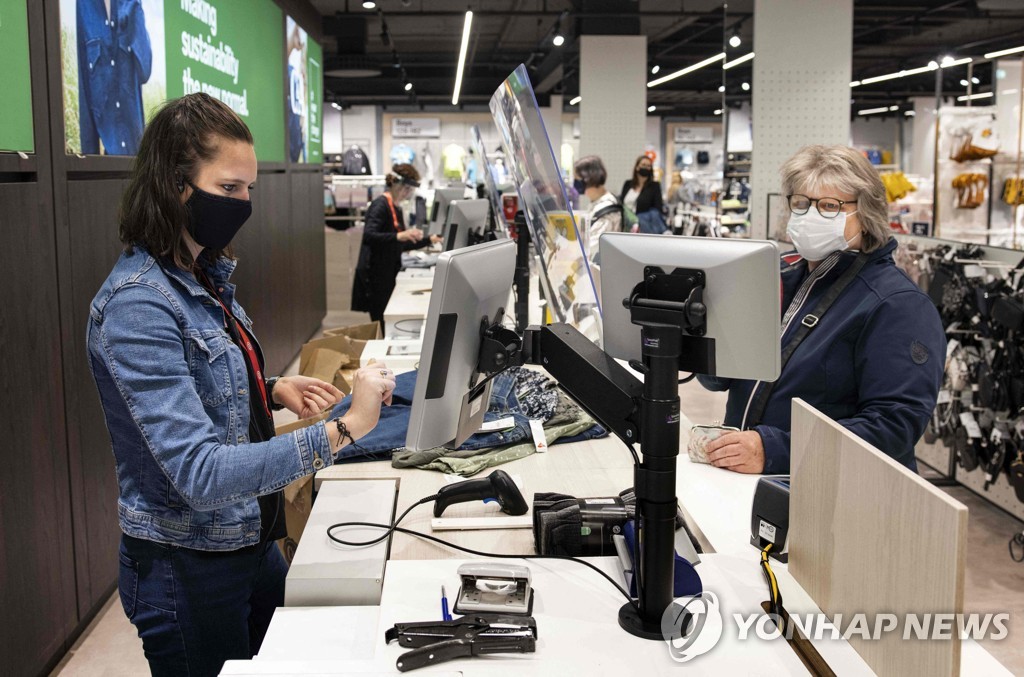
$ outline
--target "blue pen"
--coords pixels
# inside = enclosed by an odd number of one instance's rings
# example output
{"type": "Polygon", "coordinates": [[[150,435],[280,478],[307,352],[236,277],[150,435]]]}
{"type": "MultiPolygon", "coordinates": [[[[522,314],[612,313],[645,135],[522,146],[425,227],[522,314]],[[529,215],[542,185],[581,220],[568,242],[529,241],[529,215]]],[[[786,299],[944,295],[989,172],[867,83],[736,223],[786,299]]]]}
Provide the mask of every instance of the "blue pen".
{"type": "Polygon", "coordinates": [[[442,619],[444,621],[451,621],[452,617],[449,612],[448,601],[446,596],[446,592],[444,587],[442,584],[441,589],[441,597],[442,619]]]}

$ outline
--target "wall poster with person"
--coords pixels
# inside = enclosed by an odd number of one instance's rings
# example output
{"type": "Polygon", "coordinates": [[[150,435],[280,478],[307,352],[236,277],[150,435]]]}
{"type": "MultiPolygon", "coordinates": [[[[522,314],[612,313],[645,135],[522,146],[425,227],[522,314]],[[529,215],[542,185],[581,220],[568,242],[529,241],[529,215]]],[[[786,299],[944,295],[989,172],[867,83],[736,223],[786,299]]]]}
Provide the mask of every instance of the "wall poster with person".
{"type": "Polygon", "coordinates": [[[284,74],[283,13],[273,0],[77,0],[60,0],[61,49],[66,153],[86,155],[135,155],[145,124],[164,101],[202,91],[228,104],[247,124],[255,136],[257,158],[262,161],[284,162],[284,114],[280,97],[284,74]]]}
{"type": "Polygon", "coordinates": [[[288,157],[291,162],[319,163],[323,161],[321,132],[322,128],[322,48],[288,15],[285,27],[287,65],[286,70],[287,97],[286,114],[288,157]]]}

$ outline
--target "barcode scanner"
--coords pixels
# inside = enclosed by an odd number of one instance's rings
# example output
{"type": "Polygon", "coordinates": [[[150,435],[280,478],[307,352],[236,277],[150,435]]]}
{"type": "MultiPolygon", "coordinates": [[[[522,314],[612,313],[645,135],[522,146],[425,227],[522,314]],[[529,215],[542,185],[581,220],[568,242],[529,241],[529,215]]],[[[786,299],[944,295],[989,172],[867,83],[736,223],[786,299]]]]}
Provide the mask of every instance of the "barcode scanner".
{"type": "Polygon", "coordinates": [[[528,505],[513,479],[504,470],[495,470],[484,478],[464,481],[445,486],[438,491],[434,506],[433,517],[440,517],[446,508],[453,504],[483,499],[484,502],[497,501],[505,513],[515,516],[523,515],[528,512],[528,505]]]}

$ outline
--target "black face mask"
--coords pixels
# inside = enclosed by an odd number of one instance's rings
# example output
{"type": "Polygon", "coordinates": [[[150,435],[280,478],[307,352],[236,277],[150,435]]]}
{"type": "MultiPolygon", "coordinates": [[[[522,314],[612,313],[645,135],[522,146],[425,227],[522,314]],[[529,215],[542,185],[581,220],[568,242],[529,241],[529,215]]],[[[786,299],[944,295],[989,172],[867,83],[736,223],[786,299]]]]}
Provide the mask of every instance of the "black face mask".
{"type": "Polygon", "coordinates": [[[636,170],[638,175],[639,176],[647,178],[651,177],[652,173],[652,169],[648,168],[640,168],[636,170]]]}
{"type": "Polygon", "coordinates": [[[187,228],[190,235],[200,246],[213,250],[220,250],[226,247],[250,216],[252,211],[252,201],[211,194],[198,188],[190,182],[193,192],[185,204],[189,217],[187,228]]]}
{"type": "Polygon", "coordinates": [[[581,195],[585,193],[586,188],[586,184],[583,180],[579,179],[574,179],[573,186],[577,193],[581,195]]]}

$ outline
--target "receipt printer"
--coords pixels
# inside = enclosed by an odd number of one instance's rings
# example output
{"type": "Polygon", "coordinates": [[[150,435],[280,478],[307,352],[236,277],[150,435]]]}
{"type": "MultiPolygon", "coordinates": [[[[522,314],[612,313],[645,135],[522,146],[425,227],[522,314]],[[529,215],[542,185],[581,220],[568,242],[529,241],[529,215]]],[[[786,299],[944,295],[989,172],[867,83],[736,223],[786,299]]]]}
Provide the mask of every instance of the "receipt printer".
{"type": "Polygon", "coordinates": [[[790,475],[775,475],[760,478],[755,490],[752,507],[751,524],[751,544],[763,550],[769,543],[773,546],[769,552],[770,556],[783,563],[788,561],[789,500],[790,496],[790,475]]]}

